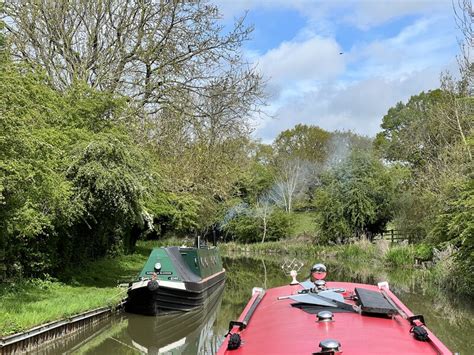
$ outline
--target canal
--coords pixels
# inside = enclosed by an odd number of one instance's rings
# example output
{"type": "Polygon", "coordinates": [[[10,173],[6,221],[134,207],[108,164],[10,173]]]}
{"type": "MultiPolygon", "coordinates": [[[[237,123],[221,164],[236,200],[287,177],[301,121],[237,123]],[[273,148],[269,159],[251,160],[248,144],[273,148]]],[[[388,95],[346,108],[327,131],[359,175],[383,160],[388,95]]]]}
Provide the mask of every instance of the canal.
{"type": "MultiPolygon", "coordinates": [[[[38,351],[43,354],[144,354],[215,354],[227,331],[229,320],[236,320],[250,297],[252,288],[256,286],[266,288],[286,284],[291,280],[281,265],[290,263],[294,259],[277,256],[254,257],[238,255],[224,258],[224,265],[227,271],[227,278],[225,288],[209,301],[204,308],[192,312],[156,317],[148,317],[122,313],[81,332],[63,338],[38,351]]],[[[327,280],[333,280],[372,283],[388,280],[392,291],[416,314],[423,314],[428,327],[454,352],[462,354],[472,354],[474,350],[474,309],[472,300],[460,299],[442,292],[431,283],[425,270],[393,270],[377,269],[373,267],[343,264],[328,260],[322,260],[328,267],[327,280]]],[[[304,279],[306,272],[316,260],[306,260],[301,258],[296,261],[303,263],[299,279],[304,279]]]]}

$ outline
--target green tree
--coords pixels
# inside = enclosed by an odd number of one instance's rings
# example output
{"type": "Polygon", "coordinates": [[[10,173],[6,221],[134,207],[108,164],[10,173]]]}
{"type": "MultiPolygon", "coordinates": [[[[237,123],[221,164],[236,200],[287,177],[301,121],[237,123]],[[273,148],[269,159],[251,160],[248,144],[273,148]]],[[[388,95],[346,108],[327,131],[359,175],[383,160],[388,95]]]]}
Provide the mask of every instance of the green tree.
{"type": "Polygon", "coordinates": [[[273,209],[264,220],[259,213],[255,213],[252,207],[251,209],[245,209],[239,213],[227,223],[224,225],[224,232],[228,235],[227,239],[231,239],[243,243],[253,243],[265,241],[273,241],[282,239],[289,236],[291,225],[290,216],[286,213],[279,209],[273,209]]]}
{"type": "Polygon", "coordinates": [[[331,137],[330,133],[316,126],[301,124],[297,124],[294,128],[283,131],[278,135],[273,144],[276,153],[280,159],[297,159],[314,163],[324,163],[327,158],[327,144],[331,137]]]}
{"type": "Polygon", "coordinates": [[[350,238],[365,235],[370,238],[384,229],[386,225],[393,217],[393,197],[396,190],[396,182],[391,172],[392,168],[387,168],[377,159],[367,152],[357,152],[352,152],[346,161],[323,175],[322,186],[316,190],[314,203],[317,214],[317,220],[321,242],[345,242],[350,238]]]}
{"type": "Polygon", "coordinates": [[[7,61],[0,63],[0,201],[0,222],[4,227],[5,258],[9,267],[8,273],[21,272],[28,275],[38,275],[44,272],[53,272],[68,266],[72,261],[81,262],[86,258],[102,256],[114,248],[125,248],[129,246],[130,231],[136,223],[141,223],[143,185],[147,184],[148,175],[143,172],[144,160],[136,145],[118,123],[122,110],[122,101],[79,84],[65,92],[58,92],[50,87],[45,76],[26,67],[7,61]]]}

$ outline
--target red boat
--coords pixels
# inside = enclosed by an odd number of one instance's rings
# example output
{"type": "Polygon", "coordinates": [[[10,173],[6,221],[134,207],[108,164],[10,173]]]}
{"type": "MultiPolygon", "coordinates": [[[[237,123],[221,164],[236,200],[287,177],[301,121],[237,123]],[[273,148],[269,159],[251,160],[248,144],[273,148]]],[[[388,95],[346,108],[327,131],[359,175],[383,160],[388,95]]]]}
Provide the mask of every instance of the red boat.
{"type": "Polygon", "coordinates": [[[387,283],[382,283],[377,286],[344,282],[325,282],[326,268],[321,264],[316,264],[311,271],[311,279],[302,283],[293,282],[289,285],[265,290],[254,288],[252,297],[237,321],[230,321],[229,331],[219,350],[218,354],[348,354],[453,354],[426,326],[422,315],[415,316],[390,290],[387,283]]]}

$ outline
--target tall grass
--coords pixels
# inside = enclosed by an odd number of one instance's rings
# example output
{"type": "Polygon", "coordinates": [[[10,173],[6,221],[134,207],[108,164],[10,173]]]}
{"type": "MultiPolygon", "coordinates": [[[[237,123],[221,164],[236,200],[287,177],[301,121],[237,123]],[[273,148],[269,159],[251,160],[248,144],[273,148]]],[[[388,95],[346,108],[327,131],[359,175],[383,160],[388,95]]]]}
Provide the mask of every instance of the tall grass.
{"type": "Polygon", "coordinates": [[[415,251],[412,245],[405,245],[403,246],[395,246],[390,248],[385,255],[384,261],[387,266],[394,267],[413,267],[415,260],[415,251]]]}

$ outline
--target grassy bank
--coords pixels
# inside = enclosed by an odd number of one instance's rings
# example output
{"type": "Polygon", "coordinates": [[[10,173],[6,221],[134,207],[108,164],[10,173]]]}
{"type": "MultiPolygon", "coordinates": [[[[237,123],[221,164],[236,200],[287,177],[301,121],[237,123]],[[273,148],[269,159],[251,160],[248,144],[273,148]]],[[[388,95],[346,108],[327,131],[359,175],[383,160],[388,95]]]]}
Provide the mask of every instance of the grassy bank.
{"type": "Polygon", "coordinates": [[[90,264],[76,273],[66,274],[66,281],[61,282],[55,279],[35,280],[18,280],[12,283],[0,286],[0,337],[28,329],[37,325],[71,316],[95,308],[116,305],[125,295],[125,289],[117,287],[117,282],[121,280],[128,280],[135,275],[142,266],[147,257],[141,253],[109,259],[104,259],[90,264]]]}
{"type": "MultiPolygon", "coordinates": [[[[26,280],[22,279],[6,284],[0,284],[0,337],[23,331],[44,323],[65,318],[92,309],[107,306],[113,306],[126,296],[126,288],[118,288],[118,283],[128,281],[134,277],[143,266],[148,257],[150,250],[155,246],[178,245],[183,244],[183,240],[171,238],[163,241],[141,241],[137,244],[135,253],[131,255],[123,255],[113,258],[107,258],[90,263],[77,270],[69,271],[61,276],[61,280],[51,278],[26,280]]],[[[189,246],[193,241],[188,241],[189,246]]]]}
{"type": "Polygon", "coordinates": [[[380,241],[376,243],[372,243],[366,240],[358,241],[350,244],[326,246],[314,245],[302,242],[287,240],[283,240],[275,242],[250,244],[226,243],[219,246],[221,250],[224,254],[240,253],[247,253],[259,255],[270,254],[297,256],[311,256],[317,259],[336,259],[340,261],[355,262],[355,263],[378,262],[387,266],[399,267],[412,266],[415,264],[416,249],[411,245],[406,245],[390,246],[387,241],[380,241]]]}

